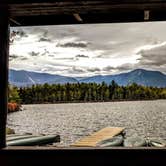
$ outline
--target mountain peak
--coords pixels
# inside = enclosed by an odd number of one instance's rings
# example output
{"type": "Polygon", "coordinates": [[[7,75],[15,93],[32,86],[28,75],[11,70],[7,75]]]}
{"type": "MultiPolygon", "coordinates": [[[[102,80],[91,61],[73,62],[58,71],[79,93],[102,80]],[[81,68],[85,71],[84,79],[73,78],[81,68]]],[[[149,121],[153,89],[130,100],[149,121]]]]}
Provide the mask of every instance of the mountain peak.
{"type": "Polygon", "coordinates": [[[143,69],[136,69],[127,73],[123,73],[115,75],[99,75],[88,77],[79,78],[70,77],[66,76],[56,75],[45,73],[32,72],[23,70],[10,70],[9,75],[9,80],[10,84],[20,87],[21,86],[30,86],[34,84],[42,84],[46,83],[51,84],[59,84],[84,82],[85,83],[93,83],[91,82],[98,83],[102,83],[103,81],[108,84],[109,84],[114,80],[117,84],[122,85],[127,85],[132,83],[136,83],[140,85],[148,86],[161,87],[166,87],[166,75],[158,71],[151,71],[143,69]]]}

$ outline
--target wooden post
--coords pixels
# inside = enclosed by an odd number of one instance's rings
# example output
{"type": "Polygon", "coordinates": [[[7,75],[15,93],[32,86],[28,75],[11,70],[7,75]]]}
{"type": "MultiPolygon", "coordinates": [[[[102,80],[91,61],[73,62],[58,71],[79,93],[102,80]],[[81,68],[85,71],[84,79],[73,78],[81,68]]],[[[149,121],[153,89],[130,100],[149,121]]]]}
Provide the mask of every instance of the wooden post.
{"type": "Polygon", "coordinates": [[[8,92],[8,66],[9,48],[9,19],[8,10],[6,2],[3,2],[3,0],[0,3],[0,148],[2,148],[6,146],[6,124],[7,110],[7,106],[8,98],[7,100],[8,92]]]}

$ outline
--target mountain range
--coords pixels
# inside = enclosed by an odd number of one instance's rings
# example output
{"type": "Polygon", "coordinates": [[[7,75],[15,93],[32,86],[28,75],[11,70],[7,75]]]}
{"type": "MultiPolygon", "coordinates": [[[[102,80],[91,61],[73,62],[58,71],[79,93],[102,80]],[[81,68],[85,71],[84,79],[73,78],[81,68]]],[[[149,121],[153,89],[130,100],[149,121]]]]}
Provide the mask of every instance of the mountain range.
{"type": "Polygon", "coordinates": [[[136,69],[132,71],[125,73],[118,74],[114,75],[98,75],[90,77],[81,77],[83,78],[77,77],[70,77],[59,75],[55,75],[47,73],[42,73],[34,72],[23,70],[15,70],[11,69],[10,71],[9,69],[9,83],[18,87],[22,87],[29,86],[36,84],[42,84],[46,83],[51,84],[64,84],[68,82],[69,83],[76,83],[80,82],[89,83],[95,82],[96,83],[102,83],[103,81],[108,84],[110,84],[113,79],[118,85],[125,85],[123,86],[130,84],[134,82],[140,85],[148,86],[161,87],[166,87],[166,75],[158,71],[152,71],[141,69],[136,69]]]}

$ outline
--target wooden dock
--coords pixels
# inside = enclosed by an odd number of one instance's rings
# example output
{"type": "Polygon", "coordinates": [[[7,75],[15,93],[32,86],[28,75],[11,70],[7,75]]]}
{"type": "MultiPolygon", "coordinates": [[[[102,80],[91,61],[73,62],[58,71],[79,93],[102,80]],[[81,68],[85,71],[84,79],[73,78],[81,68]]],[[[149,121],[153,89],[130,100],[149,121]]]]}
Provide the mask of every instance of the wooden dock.
{"type": "Polygon", "coordinates": [[[78,141],[71,145],[71,146],[78,147],[95,147],[97,143],[103,140],[111,138],[123,132],[125,128],[119,127],[106,127],[108,128],[104,128],[100,130],[99,131],[92,134],[91,135],[84,138],[78,141]]]}

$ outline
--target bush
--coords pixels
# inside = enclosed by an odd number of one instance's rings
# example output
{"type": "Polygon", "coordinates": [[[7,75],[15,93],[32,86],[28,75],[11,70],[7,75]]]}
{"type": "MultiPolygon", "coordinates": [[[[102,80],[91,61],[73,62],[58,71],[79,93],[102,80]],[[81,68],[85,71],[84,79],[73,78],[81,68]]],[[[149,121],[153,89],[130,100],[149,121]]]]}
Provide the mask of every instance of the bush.
{"type": "Polygon", "coordinates": [[[7,126],[6,130],[6,134],[15,134],[15,133],[14,129],[8,128],[7,126]]]}

